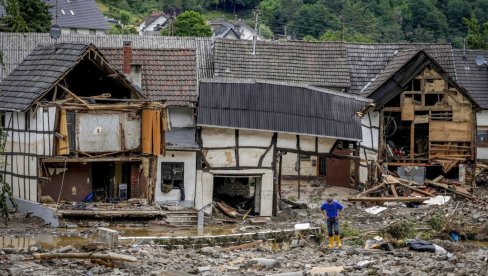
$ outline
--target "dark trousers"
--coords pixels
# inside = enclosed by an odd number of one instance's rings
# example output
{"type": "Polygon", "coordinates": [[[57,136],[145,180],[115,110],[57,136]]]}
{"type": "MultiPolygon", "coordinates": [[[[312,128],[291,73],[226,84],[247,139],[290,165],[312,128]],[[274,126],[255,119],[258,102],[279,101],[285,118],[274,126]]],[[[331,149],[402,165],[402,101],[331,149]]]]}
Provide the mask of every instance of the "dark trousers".
{"type": "Polygon", "coordinates": [[[335,235],[339,235],[339,220],[336,218],[327,218],[326,224],[327,224],[328,235],[329,237],[333,237],[335,232],[335,235]]]}

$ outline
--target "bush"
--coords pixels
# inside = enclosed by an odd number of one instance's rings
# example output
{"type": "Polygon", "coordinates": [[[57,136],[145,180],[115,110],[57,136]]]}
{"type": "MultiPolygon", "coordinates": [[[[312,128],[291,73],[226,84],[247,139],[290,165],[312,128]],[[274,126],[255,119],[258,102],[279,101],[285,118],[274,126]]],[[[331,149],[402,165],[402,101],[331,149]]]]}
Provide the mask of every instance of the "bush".
{"type": "Polygon", "coordinates": [[[443,230],[446,224],[446,222],[445,218],[442,214],[438,213],[435,213],[427,222],[430,227],[437,232],[439,232],[443,230]]]}
{"type": "Polygon", "coordinates": [[[385,229],[386,234],[387,234],[396,239],[404,239],[413,238],[417,235],[416,229],[416,225],[413,221],[404,219],[406,220],[401,220],[394,223],[389,226],[385,229]]]}

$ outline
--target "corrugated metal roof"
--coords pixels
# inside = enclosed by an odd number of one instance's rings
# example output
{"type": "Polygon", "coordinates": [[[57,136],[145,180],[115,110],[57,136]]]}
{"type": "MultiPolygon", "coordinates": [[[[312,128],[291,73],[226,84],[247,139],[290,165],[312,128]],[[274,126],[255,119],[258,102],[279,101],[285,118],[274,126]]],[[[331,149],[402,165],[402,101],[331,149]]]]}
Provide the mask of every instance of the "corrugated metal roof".
{"type": "Polygon", "coordinates": [[[477,56],[481,56],[488,60],[488,51],[476,50],[455,50],[454,53],[455,67],[456,65],[457,82],[467,90],[470,95],[479,105],[482,109],[488,109],[488,66],[486,65],[478,66],[475,61],[477,56]]]}
{"type": "Polygon", "coordinates": [[[243,40],[217,39],[214,46],[215,56],[215,78],[239,78],[282,81],[326,87],[332,87],[345,88],[350,86],[350,78],[345,45],[339,42],[319,43],[296,41],[257,41],[254,55],[253,51],[253,41],[243,40]]]}
{"type": "MultiPolygon", "coordinates": [[[[141,89],[144,96],[152,100],[165,100],[168,106],[194,106],[198,98],[197,83],[198,79],[197,74],[197,58],[195,49],[132,49],[132,64],[140,65],[141,69],[142,85],[141,89]]],[[[122,71],[123,59],[123,47],[116,48],[100,48],[100,50],[111,64],[118,70],[122,71]]]]}
{"type": "Polygon", "coordinates": [[[51,7],[50,10],[52,17],[52,24],[56,24],[63,28],[78,28],[85,29],[106,30],[110,29],[110,27],[107,20],[98,7],[95,0],[42,0],[51,7]],[[56,21],[56,12],[57,14],[57,24],[56,21]],[[56,4],[58,5],[56,10],[56,4]]]}
{"type": "Polygon", "coordinates": [[[252,81],[245,82],[239,81],[233,82],[229,80],[225,81],[211,80],[213,81],[201,81],[200,90],[197,125],[234,128],[251,129],[329,137],[356,140],[361,140],[361,130],[360,119],[354,114],[369,103],[368,99],[310,87],[252,81]]]}

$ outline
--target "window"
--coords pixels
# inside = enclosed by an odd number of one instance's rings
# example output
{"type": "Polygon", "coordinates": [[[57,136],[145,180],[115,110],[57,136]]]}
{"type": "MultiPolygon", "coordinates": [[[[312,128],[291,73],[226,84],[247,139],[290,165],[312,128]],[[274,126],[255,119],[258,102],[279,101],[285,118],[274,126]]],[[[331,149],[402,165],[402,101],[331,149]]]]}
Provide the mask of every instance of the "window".
{"type": "Polygon", "coordinates": [[[93,35],[96,34],[96,30],[94,29],[89,29],[89,34],[93,35]]]}
{"type": "MultiPolygon", "coordinates": [[[[184,162],[162,162],[161,165],[161,191],[166,193],[173,189],[179,189],[183,191],[184,175],[184,162]]],[[[182,191],[182,197],[185,195],[182,191]]]]}
{"type": "Polygon", "coordinates": [[[72,34],[76,34],[77,33],[77,29],[75,28],[70,28],[70,33],[72,34]]]}
{"type": "Polygon", "coordinates": [[[66,14],[64,10],[62,9],[61,8],[61,12],[64,16],[66,14]]]}
{"type": "Polygon", "coordinates": [[[488,146],[488,126],[484,126],[486,127],[478,127],[477,132],[477,144],[481,146],[488,146]]]}
{"type": "Polygon", "coordinates": [[[75,15],[73,11],[71,9],[70,11],[71,15],[75,15]]]}

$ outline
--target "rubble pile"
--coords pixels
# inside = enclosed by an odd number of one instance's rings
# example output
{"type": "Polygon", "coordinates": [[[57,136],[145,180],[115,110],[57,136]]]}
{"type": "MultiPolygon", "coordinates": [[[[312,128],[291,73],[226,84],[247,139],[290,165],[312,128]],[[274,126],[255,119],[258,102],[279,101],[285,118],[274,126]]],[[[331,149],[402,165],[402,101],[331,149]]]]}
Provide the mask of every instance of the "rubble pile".
{"type": "MultiPolygon", "coordinates": [[[[98,249],[97,254],[102,256],[110,252],[137,259],[137,262],[127,261],[107,261],[103,262],[86,259],[63,259],[33,260],[34,252],[14,251],[0,251],[0,260],[5,268],[4,273],[15,275],[42,275],[46,274],[69,275],[97,275],[101,274],[118,275],[279,275],[279,273],[290,273],[288,275],[323,275],[328,271],[335,271],[350,275],[361,275],[370,274],[393,275],[412,273],[411,275],[483,275],[488,270],[488,249],[474,246],[470,251],[458,251],[451,255],[426,252],[413,252],[405,248],[391,252],[374,250],[367,250],[356,248],[348,248],[338,251],[323,251],[315,246],[309,246],[278,251],[273,251],[273,246],[268,245],[257,248],[229,251],[219,247],[206,247],[197,250],[191,249],[168,250],[160,247],[142,247],[122,248],[111,251],[104,249],[98,249]]],[[[68,248],[65,254],[81,252],[77,249],[68,248]]]]}

